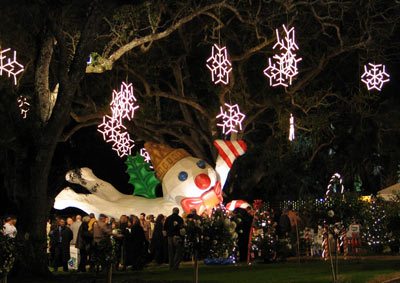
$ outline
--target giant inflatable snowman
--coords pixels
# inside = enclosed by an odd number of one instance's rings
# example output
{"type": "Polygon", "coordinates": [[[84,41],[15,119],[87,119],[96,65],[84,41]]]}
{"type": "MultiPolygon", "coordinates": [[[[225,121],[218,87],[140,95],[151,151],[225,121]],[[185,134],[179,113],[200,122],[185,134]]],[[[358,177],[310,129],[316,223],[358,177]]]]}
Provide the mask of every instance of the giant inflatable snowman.
{"type": "Polygon", "coordinates": [[[223,202],[222,191],[233,163],[237,157],[244,154],[246,150],[246,144],[241,140],[234,141],[216,140],[214,144],[219,152],[215,168],[213,168],[203,160],[193,157],[183,149],[173,149],[168,146],[149,142],[145,143],[145,147],[150,156],[157,177],[162,183],[163,197],[152,199],[137,196],[122,194],[110,184],[96,177],[90,168],[84,168],[69,171],[66,175],[66,180],[72,183],[79,184],[89,190],[91,194],[78,194],[68,187],[61,191],[55,199],[54,208],[59,209],[70,207],[76,207],[88,213],[98,214],[103,213],[111,217],[118,218],[122,215],[138,214],[143,213],[156,215],[161,213],[168,216],[174,207],[179,207],[181,211],[189,212],[194,207],[200,216],[203,212],[211,212],[212,208],[223,202]]]}

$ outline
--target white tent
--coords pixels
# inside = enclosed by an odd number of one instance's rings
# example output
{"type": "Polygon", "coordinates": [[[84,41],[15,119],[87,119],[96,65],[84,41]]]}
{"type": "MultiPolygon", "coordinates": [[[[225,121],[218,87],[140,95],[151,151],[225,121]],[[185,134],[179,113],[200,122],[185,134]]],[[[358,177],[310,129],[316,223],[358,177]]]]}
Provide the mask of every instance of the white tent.
{"type": "Polygon", "coordinates": [[[400,194],[400,183],[397,183],[382,190],[378,191],[377,196],[381,197],[386,200],[393,200],[396,194],[400,194]]]}

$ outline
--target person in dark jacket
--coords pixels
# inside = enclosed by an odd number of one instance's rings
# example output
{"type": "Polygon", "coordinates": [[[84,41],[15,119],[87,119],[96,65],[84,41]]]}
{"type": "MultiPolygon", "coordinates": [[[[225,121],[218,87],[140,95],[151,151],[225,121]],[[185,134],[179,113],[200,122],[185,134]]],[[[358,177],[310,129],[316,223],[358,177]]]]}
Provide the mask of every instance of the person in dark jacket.
{"type": "Polygon", "coordinates": [[[164,230],[168,237],[168,244],[169,266],[170,270],[177,270],[182,259],[183,253],[183,239],[181,233],[182,228],[184,223],[182,217],[179,216],[179,208],[175,207],[172,214],[168,216],[164,224],[164,230]]]}
{"type": "Polygon", "coordinates": [[[131,241],[132,247],[132,253],[128,256],[131,260],[132,266],[132,270],[138,270],[142,269],[144,264],[143,260],[144,260],[146,242],[145,235],[143,228],[138,217],[134,215],[133,220],[131,232],[132,237],[131,241]]]}
{"type": "Polygon", "coordinates": [[[62,266],[64,271],[67,272],[68,270],[68,261],[70,258],[70,243],[73,238],[73,234],[71,230],[65,224],[65,219],[59,219],[58,224],[53,231],[53,240],[52,245],[54,249],[55,263],[55,269],[57,270],[59,266],[62,266]]]}
{"type": "Polygon", "coordinates": [[[288,209],[284,209],[279,219],[279,234],[278,232],[279,238],[287,238],[291,229],[291,225],[290,220],[288,214],[288,209]]]}
{"type": "Polygon", "coordinates": [[[163,230],[165,219],[164,215],[160,214],[159,214],[156,219],[156,224],[155,222],[154,230],[152,236],[152,240],[150,244],[150,250],[153,256],[155,261],[159,264],[161,264],[168,261],[168,250],[167,237],[163,235],[163,230]]]}
{"type": "Polygon", "coordinates": [[[80,250],[80,262],[78,267],[78,271],[82,272],[86,272],[86,266],[88,263],[88,257],[93,239],[93,232],[88,230],[88,224],[90,220],[90,216],[86,216],[82,218],[82,223],[79,228],[77,235],[76,244],[75,243],[76,248],[80,250]]]}

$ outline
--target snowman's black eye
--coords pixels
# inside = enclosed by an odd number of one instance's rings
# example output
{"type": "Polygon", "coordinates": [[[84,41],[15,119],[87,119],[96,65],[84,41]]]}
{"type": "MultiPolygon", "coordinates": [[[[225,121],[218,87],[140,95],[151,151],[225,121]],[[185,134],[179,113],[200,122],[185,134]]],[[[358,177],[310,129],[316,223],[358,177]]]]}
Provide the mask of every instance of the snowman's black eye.
{"type": "Polygon", "coordinates": [[[179,180],[181,181],[185,181],[188,177],[188,176],[187,172],[183,171],[181,171],[178,176],[179,180]]]}
{"type": "Polygon", "coordinates": [[[206,164],[204,160],[200,160],[197,162],[197,166],[202,169],[204,169],[206,166],[206,164]]]}

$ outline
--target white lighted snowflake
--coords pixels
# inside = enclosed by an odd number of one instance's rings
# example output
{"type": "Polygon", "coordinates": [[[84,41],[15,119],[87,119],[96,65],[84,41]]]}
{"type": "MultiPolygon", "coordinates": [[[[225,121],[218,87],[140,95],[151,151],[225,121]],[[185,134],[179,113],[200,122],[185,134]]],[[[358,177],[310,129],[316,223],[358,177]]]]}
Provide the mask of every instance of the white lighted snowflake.
{"type": "Polygon", "coordinates": [[[134,146],[134,142],[130,137],[129,133],[127,132],[120,132],[116,137],[116,138],[112,147],[113,150],[117,151],[117,152],[120,158],[126,155],[131,155],[131,150],[134,146]]]}
{"type": "Polygon", "coordinates": [[[227,135],[231,132],[236,132],[237,134],[238,130],[236,129],[242,130],[242,123],[246,116],[242,113],[240,111],[238,104],[233,105],[233,106],[226,103],[225,102],[225,106],[228,107],[228,111],[224,111],[222,105],[220,108],[221,113],[216,116],[217,119],[222,117],[222,124],[218,123],[217,122],[217,126],[222,127],[223,134],[227,135]]]}
{"type": "Polygon", "coordinates": [[[103,123],[98,126],[98,132],[102,133],[103,137],[103,139],[107,142],[115,142],[121,134],[122,132],[126,131],[126,127],[121,124],[119,120],[107,115],[106,115],[104,116],[103,117],[103,123]]]}
{"type": "Polygon", "coordinates": [[[27,116],[27,113],[30,109],[30,103],[28,103],[26,97],[25,97],[21,95],[17,99],[18,106],[21,112],[21,114],[24,120],[27,116]]]}
{"type": "MultiPolygon", "coordinates": [[[[140,154],[144,159],[145,162],[150,163],[151,163],[151,159],[149,154],[146,150],[145,148],[141,148],[140,150],[140,154]]],[[[150,165],[149,168],[153,169],[153,166],[150,165]]]]}
{"type": "Polygon", "coordinates": [[[211,71],[212,81],[216,84],[220,82],[224,84],[228,84],[229,82],[229,74],[232,70],[231,63],[228,59],[227,51],[226,47],[223,47],[219,48],[219,46],[215,44],[212,48],[212,53],[211,57],[209,57],[206,64],[209,70],[211,71]]]}
{"type": "Polygon", "coordinates": [[[390,81],[390,76],[385,71],[385,65],[368,63],[368,65],[372,68],[368,68],[367,65],[364,65],[364,72],[362,76],[361,77],[361,81],[365,83],[368,89],[368,90],[375,89],[379,91],[380,91],[384,83],[390,81]]]}
{"type": "Polygon", "coordinates": [[[294,122],[294,118],[292,114],[290,114],[290,120],[289,118],[290,123],[289,132],[289,140],[292,141],[295,139],[295,133],[294,122]]]}
{"type": "Polygon", "coordinates": [[[8,77],[10,77],[10,75],[14,76],[14,83],[16,86],[17,82],[16,76],[20,73],[24,71],[24,66],[18,62],[16,60],[16,51],[13,52],[14,57],[12,61],[11,59],[2,54],[7,52],[11,49],[9,48],[1,51],[0,52],[0,75],[2,75],[3,71],[8,73],[8,77]],[[3,60],[7,58],[6,62],[3,60]]]}
{"type": "Polygon", "coordinates": [[[113,143],[112,149],[117,151],[118,155],[121,157],[131,154],[131,150],[134,146],[134,142],[127,131],[125,126],[123,126],[122,121],[125,117],[129,120],[133,119],[135,110],[139,108],[139,106],[135,105],[136,99],[133,93],[133,86],[122,81],[121,87],[119,91],[113,90],[113,98],[110,104],[112,112],[112,116],[103,116],[103,123],[98,126],[98,131],[102,134],[105,141],[113,143]]]}
{"type": "Polygon", "coordinates": [[[136,99],[134,95],[132,83],[128,84],[122,81],[121,87],[119,91],[113,90],[113,98],[110,104],[113,115],[114,118],[122,121],[122,119],[126,118],[130,121],[134,116],[135,110],[139,108],[139,106],[135,105],[136,99]]]}
{"type": "Polygon", "coordinates": [[[277,86],[281,85],[286,87],[292,84],[292,80],[298,73],[297,63],[303,59],[301,58],[296,58],[296,54],[293,52],[299,49],[295,41],[295,32],[293,27],[288,31],[285,25],[283,25],[284,30],[286,34],[285,38],[280,38],[279,35],[278,29],[276,29],[277,39],[277,43],[273,47],[274,50],[278,46],[283,52],[279,54],[275,54],[272,58],[276,60],[276,63],[271,61],[271,58],[269,58],[268,63],[268,67],[264,70],[264,74],[269,78],[271,86],[277,86]]]}

